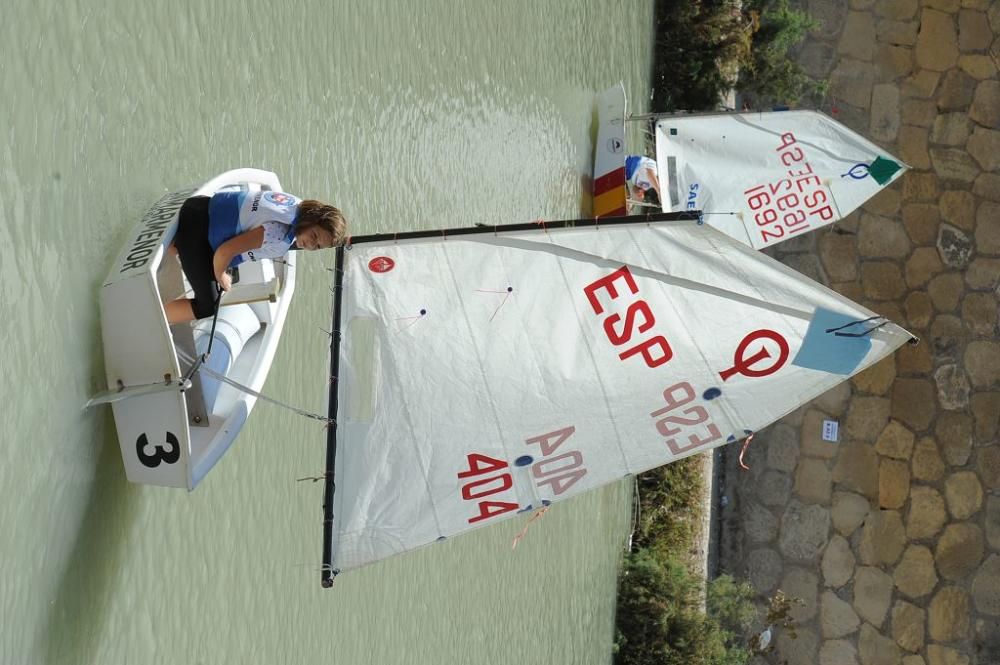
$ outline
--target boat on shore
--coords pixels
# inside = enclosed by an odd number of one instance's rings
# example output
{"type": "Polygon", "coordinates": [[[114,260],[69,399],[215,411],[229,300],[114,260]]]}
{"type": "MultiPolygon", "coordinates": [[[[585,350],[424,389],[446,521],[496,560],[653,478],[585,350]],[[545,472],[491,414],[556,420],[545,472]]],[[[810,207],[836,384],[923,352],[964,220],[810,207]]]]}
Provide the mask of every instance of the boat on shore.
{"type": "Polygon", "coordinates": [[[275,173],[246,168],[227,171],[201,185],[167,193],[148,210],[130,234],[100,289],[100,306],[106,375],[108,390],[90,400],[87,405],[111,404],[126,473],[130,482],[193,489],[217,463],[236,438],[252,410],[269,371],[281,334],[295,287],[295,252],[278,261],[268,259],[240,264],[238,280],[222,300],[217,320],[207,319],[189,324],[168,325],[163,305],[188,291],[177,260],[167,252],[176,231],[180,207],[190,196],[209,196],[221,190],[282,191],[275,173]]]}

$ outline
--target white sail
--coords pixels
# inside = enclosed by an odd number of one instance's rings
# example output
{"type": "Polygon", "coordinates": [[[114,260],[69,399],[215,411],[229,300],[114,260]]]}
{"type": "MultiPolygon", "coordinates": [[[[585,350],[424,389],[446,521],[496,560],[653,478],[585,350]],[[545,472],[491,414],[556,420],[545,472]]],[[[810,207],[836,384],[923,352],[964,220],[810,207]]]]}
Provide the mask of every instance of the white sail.
{"type": "Polygon", "coordinates": [[[759,249],[842,219],[903,173],[906,168],[895,157],[817,110],[776,112],[675,116],[659,119],[656,126],[657,159],[664,210],[703,210],[706,222],[738,240],[759,249]]]}
{"type": "Polygon", "coordinates": [[[694,220],[506,232],[357,244],[344,251],[336,425],[337,439],[329,570],[350,569],[497,522],[657,466],[746,437],[885,356],[912,337],[907,332],[802,275],[694,220]]]}

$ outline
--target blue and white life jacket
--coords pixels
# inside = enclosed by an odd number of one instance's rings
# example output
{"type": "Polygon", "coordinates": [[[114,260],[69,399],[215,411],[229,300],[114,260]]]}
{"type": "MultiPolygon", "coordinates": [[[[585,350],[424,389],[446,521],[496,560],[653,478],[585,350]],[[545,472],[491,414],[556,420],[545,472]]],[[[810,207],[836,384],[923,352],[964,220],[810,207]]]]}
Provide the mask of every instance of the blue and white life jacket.
{"type": "Polygon", "coordinates": [[[655,173],[657,172],[657,163],[653,160],[644,156],[631,155],[626,157],[625,164],[625,171],[626,179],[633,187],[644,190],[648,190],[654,186],[649,179],[645,177],[645,168],[655,173]]]}
{"type": "Polygon", "coordinates": [[[235,266],[245,261],[254,261],[265,258],[274,258],[282,256],[288,251],[295,239],[295,224],[301,199],[286,193],[271,191],[248,192],[242,191],[223,191],[213,195],[209,203],[209,241],[213,251],[218,249],[224,242],[240,234],[258,227],[267,222],[277,222],[287,226],[288,230],[280,242],[267,242],[262,248],[249,251],[234,258],[229,266],[235,266]]]}

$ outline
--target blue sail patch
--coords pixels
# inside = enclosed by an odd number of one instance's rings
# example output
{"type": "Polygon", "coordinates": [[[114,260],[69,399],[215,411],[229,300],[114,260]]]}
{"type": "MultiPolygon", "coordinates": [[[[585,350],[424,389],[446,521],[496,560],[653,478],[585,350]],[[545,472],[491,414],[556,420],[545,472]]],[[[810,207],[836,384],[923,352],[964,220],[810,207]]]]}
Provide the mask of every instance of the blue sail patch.
{"type": "Polygon", "coordinates": [[[865,331],[878,325],[859,321],[854,317],[818,307],[811,321],[798,353],[792,361],[793,365],[846,376],[851,374],[865,358],[871,348],[871,342],[865,331]]]}

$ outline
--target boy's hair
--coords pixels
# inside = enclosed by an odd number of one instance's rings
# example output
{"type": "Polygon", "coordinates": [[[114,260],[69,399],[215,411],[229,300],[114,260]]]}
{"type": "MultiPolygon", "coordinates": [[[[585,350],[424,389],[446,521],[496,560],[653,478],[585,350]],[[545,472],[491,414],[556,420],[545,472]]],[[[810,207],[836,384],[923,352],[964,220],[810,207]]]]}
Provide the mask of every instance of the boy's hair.
{"type": "Polygon", "coordinates": [[[307,199],[300,202],[295,224],[298,231],[304,231],[317,225],[331,234],[334,241],[334,246],[339,246],[345,243],[347,235],[347,222],[340,210],[334,206],[311,199],[307,199]]]}

